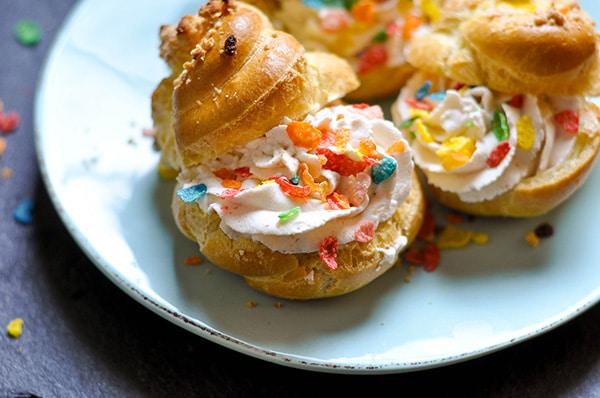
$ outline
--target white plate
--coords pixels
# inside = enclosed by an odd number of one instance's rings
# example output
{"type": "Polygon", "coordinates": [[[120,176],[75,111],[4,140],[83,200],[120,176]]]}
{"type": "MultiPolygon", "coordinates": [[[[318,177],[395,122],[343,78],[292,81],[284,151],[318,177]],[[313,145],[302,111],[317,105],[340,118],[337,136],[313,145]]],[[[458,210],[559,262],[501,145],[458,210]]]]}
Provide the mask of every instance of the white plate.
{"type": "MultiPolygon", "coordinates": [[[[183,258],[196,252],[196,245],[178,234],[168,208],[173,184],[156,178],[157,153],[152,150],[151,140],[142,136],[142,129],[151,126],[149,97],[154,87],[168,72],[158,56],[158,31],[160,24],[177,22],[181,14],[195,12],[199,3],[187,0],[88,0],[79,2],[59,34],[43,72],[36,101],[36,142],[43,175],[52,199],[67,228],[84,251],[107,276],[132,297],[170,321],[202,337],[235,350],[282,365],[327,372],[360,373],[403,372],[450,364],[484,355],[536,336],[565,322],[597,303],[600,297],[600,247],[596,239],[600,221],[596,198],[600,191],[600,170],[596,170],[583,188],[569,202],[545,217],[523,220],[476,220],[471,227],[490,233],[491,244],[444,252],[440,268],[431,274],[418,270],[410,283],[404,282],[405,267],[397,267],[365,288],[343,297],[311,302],[284,302],[276,309],[277,300],[249,289],[240,278],[209,264],[193,267],[183,265],[183,258]],[[534,249],[526,245],[523,234],[545,220],[555,226],[555,235],[534,249]],[[246,306],[251,300],[258,304],[253,309],[246,306]]],[[[581,2],[595,17],[600,17],[600,6],[590,0],[581,2]]]]}

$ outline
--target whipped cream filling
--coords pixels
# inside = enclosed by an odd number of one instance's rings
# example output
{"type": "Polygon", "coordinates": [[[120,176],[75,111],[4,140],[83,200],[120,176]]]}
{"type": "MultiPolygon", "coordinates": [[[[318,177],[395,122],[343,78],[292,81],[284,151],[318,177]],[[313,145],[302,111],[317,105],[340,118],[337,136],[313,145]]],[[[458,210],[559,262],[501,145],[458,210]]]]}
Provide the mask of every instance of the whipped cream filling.
{"type": "Polygon", "coordinates": [[[424,11],[422,5],[408,5],[396,0],[389,0],[372,2],[368,10],[358,11],[354,9],[356,3],[350,9],[344,1],[324,1],[313,0],[301,2],[282,2],[281,20],[284,20],[290,32],[300,39],[306,48],[313,50],[326,50],[348,59],[358,73],[367,73],[372,67],[383,65],[394,67],[406,63],[405,48],[410,39],[429,30],[427,11],[436,12],[438,8],[430,10],[434,5],[428,1],[428,9],[424,11]]]}
{"type": "Polygon", "coordinates": [[[498,93],[483,86],[463,87],[440,77],[430,79],[421,72],[412,78],[401,92],[392,109],[394,119],[410,142],[415,163],[424,173],[429,183],[443,190],[455,193],[465,202],[477,202],[489,200],[511,189],[522,180],[558,164],[568,155],[579,132],[591,134],[598,129],[598,122],[581,97],[556,97],[498,93]]]}
{"type": "MultiPolygon", "coordinates": [[[[295,121],[287,120],[270,130],[262,137],[222,155],[218,158],[197,167],[183,170],[178,179],[183,188],[204,184],[207,193],[195,201],[204,212],[217,212],[221,220],[220,228],[232,239],[245,237],[261,243],[273,250],[285,253],[302,253],[319,251],[321,243],[328,237],[335,236],[339,244],[372,239],[378,224],[390,218],[410,194],[413,165],[408,143],[392,122],[384,120],[380,107],[354,106],[349,105],[326,108],[306,118],[301,127],[311,126],[322,134],[310,145],[294,143],[288,126],[295,121]]],[[[402,236],[392,243],[395,255],[406,243],[407,238],[402,236]]]]}

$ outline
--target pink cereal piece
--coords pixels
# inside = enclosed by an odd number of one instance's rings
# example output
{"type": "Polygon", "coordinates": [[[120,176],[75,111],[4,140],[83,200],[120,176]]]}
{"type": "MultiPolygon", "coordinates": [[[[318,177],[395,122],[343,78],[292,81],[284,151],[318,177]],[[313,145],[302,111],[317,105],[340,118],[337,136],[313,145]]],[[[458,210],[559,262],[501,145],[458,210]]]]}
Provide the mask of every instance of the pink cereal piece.
{"type": "Polygon", "coordinates": [[[336,270],[338,266],[336,259],[337,255],[338,245],[338,241],[337,237],[333,236],[327,236],[321,243],[319,250],[319,256],[322,261],[328,268],[332,270],[336,270]]]}
{"type": "Polygon", "coordinates": [[[359,206],[363,203],[367,196],[369,188],[371,184],[371,178],[369,174],[362,172],[354,176],[348,177],[349,193],[346,195],[351,205],[355,206],[359,206]]]}
{"type": "Polygon", "coordinates": [[[354,236],[356,241],[364,243],[371,241],[375,236],[375,225],[373,221],[364,221],[357,226],[355,230],[355,234],[354,236]]]}

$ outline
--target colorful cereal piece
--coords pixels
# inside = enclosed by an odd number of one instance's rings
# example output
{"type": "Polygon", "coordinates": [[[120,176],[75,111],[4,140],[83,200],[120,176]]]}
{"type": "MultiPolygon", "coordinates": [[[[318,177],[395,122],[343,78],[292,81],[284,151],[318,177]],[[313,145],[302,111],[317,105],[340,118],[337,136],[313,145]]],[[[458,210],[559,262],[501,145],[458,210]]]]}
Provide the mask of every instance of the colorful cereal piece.
{"type": "Polygon", "coordinates": [[[396,159],[389,156],[385,156],[378,165],[373,165],[371,168],[371,178],[374,183],[378,184],[386,180],[392,176],[396,170],[398,165],[396,159]]]}
{"type": "Polygon", "coordinates": [[[359,242],[364,243],[368,242],[374,239],[375,235],[375,225],[373,221],[364,221],[357,226],[355,230],[354,239],[359,242]]]}
{"type": "Polygon", "coordinates": [[[507,121],[506,116],[503,111],[495,111],[493,115],[492,126],[493,132],[496,137],[499,141],[504,141],[508,139],[510,133],[507,121]]]}
{"type": "Polygon", "coordinates": [[[234,180],[238,177],[237,176],[234,172],[226,168],[222,168],[213,172],[214,175],[219,178],[223,180],[234,180]]]}
{"type": "Polygon", "coordinates": [[[438,240],[438,244],[439,248],[443,249],[450,248],[459,248],[467,246],[471,241],[472,235],[472,231],[459,228],[454,225],[448,224],[442,231],[439,235],[438,240]]]}
{"type": "Polygon", "coordinates": [[[288,196],[295,198],[305,198],[310,195],[311,191],[311,186],[300,186],[292,184],[289,179],[283,176],[275,176],[270,178],[276,182],[280,187],[283,192],[288,196]]]}
{"type": "Polygon", "coordinates": [[[423,110],[428,112],[432,110],[433,109],[433,105],[431,103],[423,101],[418,101],[412,98],[405,98],[404,100],[411,108],[423,110]]]}
{"type": "Polygon", "coordinates": [[[411,39],[415,31],[419,28],[422,23],[422,20],[420,16],[413,13],[408,13],[405,17],[404,23],[402,27],[402,40],[406,42],[411,39]]]}
{"type": "Polygon", "coordinates": [[[351,24],[351,18],[348,12],[342,9],[332,9],[326,13],[320,18],[320,26],[323,31],[329,33],[335,33],[340,32],[346,28],[351,24]]]}
{"type": "Polygon", "coordinates": [[[368,163],[364,161],[356,161],[343,154],[338,154],[332,151],[328,148],[319,147],[317,150],[317,154],[324,156],[326,161],[322,168],[334,171],[343,176],[355,175],[364,170],[368,165],[368,163]]]}
{"type": "Polygon", "coordinates": [[[506,156],[510,150],[510,143],[507,141],[503,141],[494,148],[486,161],[490,168],[494,168],[498,166],[506,156]]]}
{"type": "Polygon", "coordinates": [[[434,243],[427,243],[423,250],[423,266],[426,272],[433,272],[438,267],[441,255],[440,252],[440,248],[434,243]]]}
{"type": "Polygon", "coordinates": [[[42,30],[39,24],[33,21],[27,20],[21,20],[15,25],[14,32],[15,36],[19,43],[26,46],[32,46],[37,44],[41,40],[42,36],[42,30]]]}
{"type": "Polygon", "coordinates": [[[456,136],[450,138],[443,142],[440,148],[436,151],[436,155],[440,157],[444,169],[448,171],[461,167],[468,163],[472,156],[476,148],[474,139],[469,137],[461,136],[456,136]]]}
{"type": "Polygon", "coordinates": [[[234,169],[234,172],[237,177],[243,179],[249,178],[252,174],[249,168],[250,167],[242,167],[234,169]]]}
{"type": "Polygon", "coordinates": [[[517,146],[523,150],[527,150],[531,149],[534,143],[535,137],[535,131],[531,119],[528,115],[523,115],[518,121],[516,125],[517,133],[517,146]]]}
{"type": "Polygon", "coordinates": [[[413,116],[413,117],[401,121],[398,126],[401,129],[405,129],[410,128],[415,120],[419,119],[418,118],[417,116],[413,116]]]}
{"type": "Polygon", "coordinates": [[[566,110],[561,112],[554,115],[554,118],[565,131],[570,134],[577,134],[579,130],[579,116],[578,112],[571,110],[566,110]]]}
{"type": "Polygon", "coordinates": [[[20,115],[16,111],[8,112],[0,112],[0,133],[7,133],[13,131],[17,129],[20,122],[20,115]]]}
{"type": "Polygon", "coordinates": [[[474,232],[473,231],[471,240],[475,243],[480,245],[484,245],[488,243],[489,243],[489,236],[487,233],[479,232],[474,232]]]}
{"type": "Polygon", "coordinates": [[[9,322],[6,329],[8,334],[11,338],[17,338],[21,337],[23,324],[24,322],[22,318],[15,318],[9,322]]]}
{"type": "Polygon", "coordinates": [[[365,74],[369,72],[373,69],[377,67],[386,63],[388,59],[388,53],[387,49],[384,45],[380,44],[375,44],[363,52],[359,58],[358,71],[357,69],[358,74],[365,74]]]}
{"type": "Polygon", "coordinates": [[[328,268],[332,270],[336,270],[338,266],[336,261],[338,246],[338,241],[337,237],[333,236],[329,236],[322,241],[319,250],[319,255],[321,260],[328,268]]]}
{"type": "Polygon", "coordinates": [[[536,235],[534,231],[528,231],[525,235],[525,240],[529,246],[533,247],[537,247],[539,244],[540,240],[538,236],[536,235]]]}
{"type": "Polygon", "coordinates": [[[418,101],[422,101],[428,95],[431,88],[431,81],[427,80],[415,93],[415,99],[418,101]]]}
{"type": "Polygon", "coordinates": [[[415,122],[416,127],[419,135],[424,142],[428,143],[435,142],[434,138],[432,136],[427,128],[425,124],[421,119],[417,119],[415,122]]]}
{"type": "Polygon", "coordinates": [[[26,199],[21,202],[17,205],[13,211],[13,217],[17,223],[24,225],[28,225],[32,223],[33,219],[33,213],[35,205],[34,201],[30,199],[26,199]]]}
{"type": "Polygon", "coordinates": [[[376,14],[375,5],[373,0],[360,0],[351,7],[351,15],[358,21],[367,24],[372,24],[376,18],[376,14]]]}
{"type": "Polygon", "coordinates": [[[371,185],[372,180],[370,176],[366,173],[361,172],[354,176],[349,176],[347,181],[349,189],[348,190],[347,197],[350,204],[354,206],[360,206],[364,202],[367,197],[369,188],[371,185]]]}
{"type": "Polygon", "coordinates": [[[189,266],[198,265],[202,263],[203,262],[202,258],[198,255],[192,255],[185,257],[183,261],[184,265],[189,266]]]}
{"type": "Polygon", "coordinates": [[[515,95],[508,101],[508,105],[509,105],[516,108],[521,108],[523,105],[524,100],[524,96],[519,94],[520,95],[515,95]]]}
{"type": "Polygon", "coordinates": [[[433,22],[439,19],[440,15],[440,11],[439,7],[435,1],[431,0],[421,0],[421,8],[425,15],[433,22]]]}
{"type": "Polygon", "coordinates": [[[446,92],[442,91],[438,92],[436,92],[429,95],[427,98],[433,101],[443,101],[446,97],[446,92]]]}
{"type": "Polygon", "coordinates": [[[225,188],[238,189],[240,189],[242,185],[242,181],[237,180],[233,179],[226,179],[221,182],[221,186],[225,188]]]}
{"type": "Polygon", "coordinates": [[[207,186],[202,183],[185,188],[181,188],[176,191],[177,196],[185,203],[190,203],[195,201],[201,198],[206,194],[207,190],[207,186]]]}
{"type": "Polygon", "coordinates": [[[406,145],[404,141],[396,141],[385,151],[389,154],[399,153],[403,153],[406,149],[406,145]]]}
{"type": "Polygon", "coordinates": [[[289,137],[296,146],[308,149],[313,149],[317,147],[321,141],[322,137],[322,132],[311,124],[306,122],[301,122],[293,121],[287,124],[286,131],[289,137]]]}
{"type": "Polygon", "coordinates": [[[4,137],[0,137],[0,156],[2,156],[6,150],[8,145],[6,140],[4,137]]]}
{"type": "Polygon", "coordinates": [[[281,213],[278,216],[279,220],[284,223],[287,222],[291,221],[296,218],[300,214],[301,210],[300,206],[296,206],[296,207],[281,213]]]}
{"type": "Polygon", "coordinates": [[[331,194],[327,196],[326,201],[328,205],[331,210],[344,210],[350,208],[350,204],[348,199],[342,194],[337,191],[331,192],[331,194]]]}

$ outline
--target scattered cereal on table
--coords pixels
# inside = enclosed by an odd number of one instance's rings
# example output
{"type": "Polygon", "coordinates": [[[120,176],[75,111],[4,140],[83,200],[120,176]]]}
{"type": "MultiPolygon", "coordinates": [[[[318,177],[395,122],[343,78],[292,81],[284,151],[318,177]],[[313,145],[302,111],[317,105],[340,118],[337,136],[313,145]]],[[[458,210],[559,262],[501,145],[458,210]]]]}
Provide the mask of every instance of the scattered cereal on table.
{"type": "Polygon", "coordinates": [[[19,43],[26,46],[32,46],[37,44],[41,39],[43,34],[42,29],[38,23],[34,21],[28,20],[19,20],[14,29],[14,34],[19,43]]]}
{"type": "Polygon", "coordinates": [[[11,320],[7,326],[7,332],[10,337],[14,338],[18,338],[20,337],[22,333],[23,319],[19,318],[14,318],[16,319],[11,320]]]}
{"type": "Polygon", "coordinates": [[[0,175],[4,178],[6,179],[11,178],[13,177],[14,173],[12,169],[8,167],[2,167],[4,168],[0,169],[0,175]]]}
{"type": "Polygon", "coordinates": [[[184,265],[189,266],[198,265],[203,263],[201,262],[203,262],[201,257],[197,255],[191,255],[184,258],[184,265]]]}
{"type": "Polygon", "coordinates": [[[13,211],[13,216],[16,222],[23,225],[28,225],[32,223],[33,219],[33,213],[35,205],[33,200],[27,199],[21,202],[17,205],[13,211]]]}
{"type": "Polygon", "coordinates": [[[0,156],[2,156],[5,152],[7,148],[7,142],[5,138],[1,137],[0,138],[0,156]]]}
{"type": "Polygon", "coordinates": [[[534,247],[538,246],[540,241],[538,237],[535,233],[534,231],[528,231],[525,235],[525,239],[528,245],[532,246],[530,247],[534,247]]]}
{"type": "Polygon", "coordinates": [[[257,303],[254,301],[248,301],[246,304],[248,308],[253,308],[257,306],[257,303]]]}

